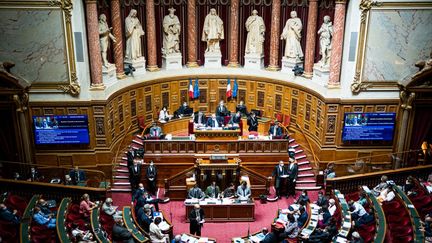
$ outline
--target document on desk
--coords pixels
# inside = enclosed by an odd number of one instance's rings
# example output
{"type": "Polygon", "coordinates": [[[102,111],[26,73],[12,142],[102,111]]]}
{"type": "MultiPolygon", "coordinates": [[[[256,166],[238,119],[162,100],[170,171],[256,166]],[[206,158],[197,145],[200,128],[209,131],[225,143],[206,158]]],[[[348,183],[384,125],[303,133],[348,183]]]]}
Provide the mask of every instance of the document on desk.
{"type": "Polygon", "coordinates": [[[245,243],[245,240],[241,238],[233,238],[233,242],[236,243],[245,243]]]}

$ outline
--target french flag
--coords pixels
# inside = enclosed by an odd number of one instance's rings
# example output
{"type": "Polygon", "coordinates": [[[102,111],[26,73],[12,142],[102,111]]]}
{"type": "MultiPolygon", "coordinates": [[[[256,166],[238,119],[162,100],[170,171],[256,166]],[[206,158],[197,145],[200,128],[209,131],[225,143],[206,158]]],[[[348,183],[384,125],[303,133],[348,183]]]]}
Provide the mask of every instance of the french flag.
{"type": "Polygon", "coordinates": [[[226,93],[226,98],[228,99],[232,97],[232,94],[231,83],[230,79],[228,79],[226,93]]]}
{"type": "Polygon", "coordinates": [[[189,88],[189,92],[188,90],[189,94],[189,98],[191,99],[194,99],[194,89],[192,83],[192,79],[190,79],[189,88]]]}

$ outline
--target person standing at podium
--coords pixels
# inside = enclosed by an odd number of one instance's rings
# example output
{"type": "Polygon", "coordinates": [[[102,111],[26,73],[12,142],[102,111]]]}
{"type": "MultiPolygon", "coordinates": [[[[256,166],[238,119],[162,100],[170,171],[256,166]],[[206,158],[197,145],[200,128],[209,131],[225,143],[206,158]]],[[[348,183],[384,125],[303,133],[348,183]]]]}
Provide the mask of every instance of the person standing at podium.
{"type": "Polygon", "coordinates": [[[215,111],[217,117],[222,117],[222,118],[229,115],[230,112],[228,110],[224,104],[224,102],[222,99],[219,103],[218,108],[217,106],[216,113],[215,111]]]}
{"type": "Polygon", "coordinates": [[[202,226],[205,221],[204,218],[205,216],[204,211],[200,206],[199,204],[195,204],[194,207],[194,209],[190,211],[189,215],[190,225],[190,234],[194,235],[201,236],[201,230],[202,226]]]}
{"type": "Polygon", "coordinates": [[[251,191],[250,187],[247,186],[247,182],[245,181],[243,181],[239,187],[238,185],[237,192],[237,196],[240,198],[238,199],[244,201],[249,200],[249,199],[251,195],[251,191]]]}
{"type": "Polygon", "coordinates": [[[279,161],[279,164],[275,166],[275,167],[272,173],[272,177],[275,177],[275,184],[274,184],[276,192],[278,199],[282,197],[281,192],[284,186],[285,179],[287,178],[288,174],[287,169],[284,165],[284,163],[283,161],[279,161]]]}
{"type": "Polygon", "coordinates": [[[206,197],[211,198],[218,198],[220,193],[220,190],[219,186],[217,186],[215,181],[212,181],[211,185],[209,185],[206,189],[205,193],[206,197]]]}
{"type": "Polygon", "coordinates": [[[203,199],[205,196],[201,189],[198,186],[198,184],[195,184],[194,187],[189,190],[188,197],[190,199],[203,199]]]}
{"type": "Polygon", "coordinates": [[[216,115],[214,114],[213,113],[210,119],[208,119],[207,123],[207,127],[214,128],[220,128],[224,126],[222,124],[216,115]]]}
{"type": "Polygon", "coordinates": [[[279,123],[280,122],[276,121],[275,120],[274,125],[271,126],[269,130],[269,136],[274,137],[278,137],[282,136],[282,129],[279,125],[279,123]]]}

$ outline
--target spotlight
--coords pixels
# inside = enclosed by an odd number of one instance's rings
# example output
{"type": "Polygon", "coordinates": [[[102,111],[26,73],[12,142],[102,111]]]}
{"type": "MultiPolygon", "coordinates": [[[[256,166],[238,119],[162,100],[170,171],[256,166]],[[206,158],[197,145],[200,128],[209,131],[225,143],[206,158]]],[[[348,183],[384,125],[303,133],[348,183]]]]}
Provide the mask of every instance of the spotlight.
{"type": "Polygon", "coordinates": [[[293,71],[295,76],[299,76],[303,74],[304,70],[303,68],[297,65],[295,65],[295,67],[291,70],[293,71]]]}
{"type": "Polygon", "coordinates": [[[132,77],[133,76],[133,72],[137,70],[131,65],[133,64],[128,64],[126,68],[124,68],[125,75],[129,75],[129,73],[132,77]]]}

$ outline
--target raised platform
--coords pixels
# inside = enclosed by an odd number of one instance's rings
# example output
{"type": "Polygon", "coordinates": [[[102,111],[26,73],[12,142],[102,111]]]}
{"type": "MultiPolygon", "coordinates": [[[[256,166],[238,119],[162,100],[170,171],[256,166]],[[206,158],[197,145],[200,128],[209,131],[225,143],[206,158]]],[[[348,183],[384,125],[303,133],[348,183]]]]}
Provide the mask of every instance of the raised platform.
{"type": "MultiPolygon", "coordinates": [[[[201,201],[200,204],[201,208],[204,210],[206,222],[229,222],[252,221],[256,220],[254,214],[255,212],[255,204],[252,198],[252,200],[242,203],[237,202],[229,203],[219,202],[211,204],[205,201],[201,201]]],[[[194,204],[185,204],[185,216],[186,222],[190,222],[188,216],[191,210],[193,210],[194,204]]]]}

